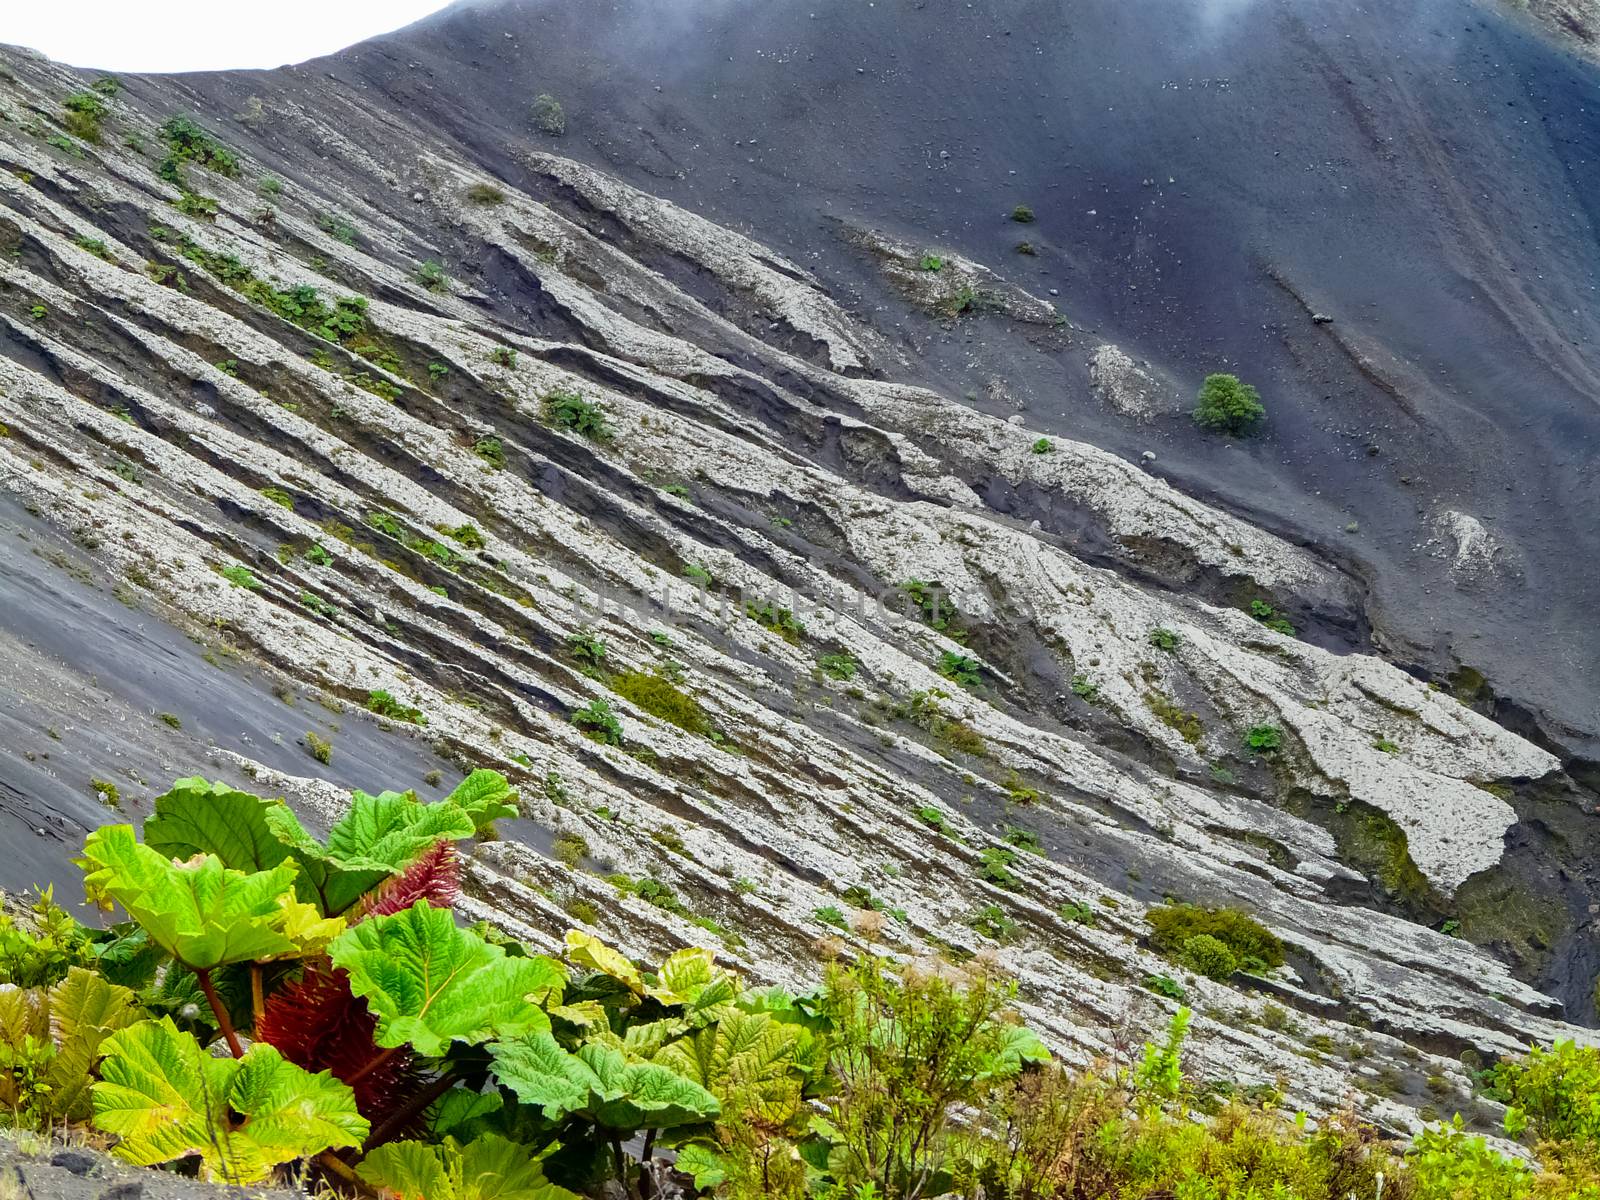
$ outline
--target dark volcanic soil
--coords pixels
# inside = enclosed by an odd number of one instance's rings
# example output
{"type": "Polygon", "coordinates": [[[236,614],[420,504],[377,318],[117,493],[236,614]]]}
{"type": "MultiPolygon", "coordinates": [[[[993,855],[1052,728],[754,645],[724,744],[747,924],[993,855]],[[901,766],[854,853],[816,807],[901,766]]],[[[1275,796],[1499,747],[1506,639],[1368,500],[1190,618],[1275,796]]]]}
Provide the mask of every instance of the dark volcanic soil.
{"type": "MultiPolygon", "coordinates": [[[[558,148],[783,248],[904,341],[920,376],[976,403],[1019,406],[1034,420],[1131,455],[1154,449],[1158,471],[1274,526],[1356,557],[1373,579],[1373,615],[1393,654],[1442,675],[1458,662],[1476,667],[1566,749],[1594,753],[1600,636],[1588,610],[1600,540],[1596,205],[1600,203],[1600,74],[1528,30],[1468,0],[1402,0],[1388,4],[1151,0],[1092,3],[810,0],[806,4],[527,1],[454,8],[413,28],[297,70],[299,80],[328,73],[375,103],[422,113],[516,183],[515,152],[551,143],[529,116],[536,93],[560,97],[570,125],[558,148]],[[1266,438],[1244,446],[1197,436],[1182,415],[1142,427],[1103,408],[1086,387],[1083,339],[1043,350],[996,318],[941,328],[891,294],[867,259],[844,242],[836,219],[874,226],[976,257],[1058,303],[1071,319],[1173,373],[1185,397],[1208,370],[1233,369],[1259,386],[1273,414],[1266,438]],[[1471,514],[1502,542],[1499,575],[1452,579],[1455,544],[1437,525],[1448,509],[1471,514]],[[1018,203],[1038,214],[1028,227],[1007,219],[1018,203]]],[[[238,107],[265,79],[196,76],[196,87],[238,107]]]]}

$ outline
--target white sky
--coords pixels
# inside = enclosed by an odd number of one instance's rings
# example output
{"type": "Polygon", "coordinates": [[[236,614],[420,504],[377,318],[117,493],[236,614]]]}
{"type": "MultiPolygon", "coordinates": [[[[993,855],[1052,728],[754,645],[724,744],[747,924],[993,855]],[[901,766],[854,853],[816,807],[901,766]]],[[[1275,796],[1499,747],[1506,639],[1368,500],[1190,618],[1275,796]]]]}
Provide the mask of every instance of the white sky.
{"type": "Polygon", "coordinates": [[[410,23],[445,5],[445,0],[0,0],[0,44],[24,45],[70,65],[133,72],[156,72],[277,66],[311,59],[410,23]]]}

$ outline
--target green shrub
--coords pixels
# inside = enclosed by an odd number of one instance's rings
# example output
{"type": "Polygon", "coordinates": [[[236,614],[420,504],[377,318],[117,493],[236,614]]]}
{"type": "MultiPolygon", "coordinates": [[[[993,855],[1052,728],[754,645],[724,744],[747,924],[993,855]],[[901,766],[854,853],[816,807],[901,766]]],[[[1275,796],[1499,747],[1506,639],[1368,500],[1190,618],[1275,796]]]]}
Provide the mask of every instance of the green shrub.
{"type": "Polygon", "coordinates": [[[585,628],[577,631],[568,638],[567,645],[568,653],[584,672],[591,675],[597,676],[606,668],[607,648],[603,640],[592,630],[585,628]]]}
{"type": "Polygon", "coordinates": [[[979,877],[985,881],[1006,888],[1016,888],[1021,881],[1010,868],[1016,863],[1016,853],[1007,847],[991,846],[980,851],[979,877]]]}
{"type": "Polygon", "coordinates": [[[509,347],[497,346],[490,351],[488,358],[492,364],[514,370],[517,364],[517,352],[509,347]]]}
{"type": "Polygon", "coordinates": [[[1255,599],[1250,602],[1249,610],[1252,617],[1274,631],[1290,636],[1295,636],[1296,630],[1292,623],[1278,613],[1272,605],[1260,599],[1255,599]]]}
{"type": "Polygon", "coordinates": [[[1265,418],[1266,411],[1255,388],[1242,383],[1235,375],[1216,373],[1207,376],[1198,394],[1192,418],[1201,428],[1236,435],[1244,435],[1253,432],[1265,418]]]}
{"type": "Polygon", "coordinates": [[[63,103],[64,112],[63,123],[70,133],[84,141],[97,144],[101,141],[101,121],[107,115],[108,107],[104,99],[94,91],[81,91],[68,96],[63,103]]]}
{"type": "Polygon", "coordinates": [[[1181,643],[1181,636],[1175,631],[1165,627],[1156,627],[1150,631],[1148,638],[1149,644],[1162,651],[1170,653],[1175,651],[1181,643]]]}
{"type": "Polygon", "coordinates": [[[813,915],[818,921],[842,930],[848,930],[848,923],[844,913],[835,905],[827,905],[815,909],[813,915]]]}
{"type": "Polygon", "coordinates": [[[548,93],[541,93],[534,98],[531,113],[534,126],[542,132],[553,137],[563,136],[566,131],[566,119],[563,107],[555,97],[548,93]]]}
{"type": "Polygon", "coordinates": [[[237,156],[227,147],[187,116],[178,115],[171,118],[161,126],[160,132],[170,148],[174,158],[181,162],[192,162],[229,178],[237,176],[239,169],[237,156]]]}
{"type": "Polygon", "coordinates": [[[219,574],[233,585],[251,591],[260,591],[264,587],[261,583],[248,568],[240,564],[231,564],[218,569],[219,574]]]}
{"type": "Polygon", "coordinates": [[[952,651],[943,651],[936,667],[941,675],[965,687],[973,687],[982,682],[983,666],[978,660],[970,656],[952,651]]]}
{"type": "Polygon", "coordinates": [[[504,469],[506,462],[503,442],[498,436],[487,435],[477,439],[474,443],[473,452],[484,461],[495,469],[504,469]]]}
{"type": "Polygon", "coordinates": [[[427,260],[419,265],[416,272],[416,281],[426,289],[433,292],[441,292],[447,289],[448,278],[441,264],[437,261],[427,260]]]}
{"type": "Polygon", "coordinates": [[[356,227],[347,220],[332,212],[323,212],[318,215],[316,223],[320,229],[335,240],[347,245],[355,245],[359,236],[356,227]]]}
{"type": "Polygon", "coordinates": [[[698,736],[705,736],[711,730],[711,721],[697,700],[660,675],[634,671],[613,676],[608,683],[612,690],[652,715],[698,736]]]}
{"type": "MultiPolygon", "coordinates": [[[[1149,909],[1144,918],[1151,928],[1150,943],[1155,952],[1191,966],[1202,974],[1207,973],[1188,959],[1191,942],[1202,935],[1210,937],[1232,957],[1236,967],[1253,972],[1261,972],[1281,966],[1284,961],[1283,945],[1276,935],[1242,911],[1230,908],[1211,908],[1188,904],[1173,904],[1149,909]]],[[[1208,961],[1220,963],[1210,943],[1204,943],[1196,949],[1208,961]]]]}
{"type": "Polygon", "coordinates": [[[945,259],[940,256],[931,253],[923,256],[919,264],[919,270],[936,273],[942,270],[946,264],[945,259]]]}
{"type": "Polygon", "coordinates": [[[420,709],[402,704],[391,694],[384,689],[370,690],[366,703],[366,708],[375,714],[396,720],[425,726],[429,721],[420,709]]]}
{"type": "Polygon", "coordinates": [[[1025,224],[1032,223],[1036,220],[1034,211],[1029,205],[1018,205],[1012,210],[1011,218],[1014,222],[1025,224]]]}
{"type": "Polygon", "coordinates": [[[1018,923],[998,905],[988,904],[976,910],[968,919],[968,924],[981,935],[992,940],[1004,943],[1013,940],[1019,928],[1018,923]]]}
{"type": "Polygon", "coordinates": [[[1032,444],[1031,449],[1032,453],[1041,455],[1052,453],[1055,448],[1053,442],[1047,437],[1040,437],[1032,444]]]}
{"type": "Polygon", "coordinates": [[[1278,727],[1267,724],[1258,724],[1249,728],[1244,739],[1244,746],[1256,754],[1270,754],[1279,750],[1284,742],[1282,732],[1278,727]]]}
{"type": "Polygon", "coordinates": [[[613,435],[602,406],[586,400],[576,392],[558,390],[547,394],[543,399],[543,411],[546,422],[558,428],[566,429],[590,440],[603,443],[609,441],[613,435]]]}
{"type": "Polygon", "coordinates": [[[1540,1140],[1581,1143],[1600,1150],[1600,1049],[1563,1040],[1546,1050],[1535,1046],[1523,1060],[1502,1062],[1490,1075],[1497,1091],[1511,1107],[1506,1123],[1509,1130],[1525,1121],[1540,1140]]]}
{"type": "Polygon", "coordinates": [[[779,607],[773,601],[759,602],[752,600],[745,603],[746,615],[764,628],[793,644],[798,643],[805,630],[805,626],[790,609],[779,607]]]}
{"type": "Polygon", "coordinates": [[[468,200],[475,204],[485,206],[495,206],[504,203],[506,199],[506,194],[501,188],[487,183],[478,183],[468,189],[466,195],[468,200]]]}
{"type": "Polygon", "coordinates": [[[847,681],[854,678],[858,670],[858,662],[848,653],[840,654],[824,654],[818,657],[818,667],[825,675],[836,680],[847,681]]]}
{"type": "Polygon", "coordinates": [[[1217,981],[1224,981],[1231,977],[1239,967],[1239,961],[1229,946],[1211,934],[1202,933],[1187,938],[1183,944],[1180,961],[1198,974],[1217,981]]]}
{"type": "Polygon", "coordinates": [[[325,765],[331,761],[332,747],[331,742],[314,731],[307,731],[305,735],[305,743],[309,754],[318,762],[325,765]]]}
{"type": "Polygon", "coordinates": [[[624,738],[621,725],[607,701],[597,697],[584,707],[576,710],[570,716],[571,723],[592,740],[614,746],[622,746],[624,738]]]}

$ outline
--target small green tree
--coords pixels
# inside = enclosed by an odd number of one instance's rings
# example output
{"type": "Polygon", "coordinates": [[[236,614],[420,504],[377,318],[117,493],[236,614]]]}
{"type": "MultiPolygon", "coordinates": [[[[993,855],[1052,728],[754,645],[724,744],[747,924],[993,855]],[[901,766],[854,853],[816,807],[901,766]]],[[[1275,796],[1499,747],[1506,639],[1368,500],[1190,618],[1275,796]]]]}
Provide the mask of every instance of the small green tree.
{"type": "Polygon", "coordinates": [[[1257,390],[1231,374],[1215,373],[1207,376],[1197,396],[1197,402],[1192,414],[1196,423],[1206,429],[1241,436],[1254,432],[1267,415],[1257,390]]]}

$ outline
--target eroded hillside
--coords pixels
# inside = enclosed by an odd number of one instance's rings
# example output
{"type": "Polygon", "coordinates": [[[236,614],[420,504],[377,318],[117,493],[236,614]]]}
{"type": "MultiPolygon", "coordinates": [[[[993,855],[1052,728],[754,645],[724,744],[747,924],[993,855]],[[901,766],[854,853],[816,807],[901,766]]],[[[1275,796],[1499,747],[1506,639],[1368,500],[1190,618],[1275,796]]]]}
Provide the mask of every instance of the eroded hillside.
{"type": "MultiPolygon", "coordinates": [[[[4,882],[57,877],[86,830],[195,769],[283,797],[325,825],[352,786],[447,789],[465,765],[492,765],[519,783],[525,818],[467,860],[472,909],[538,944],[576,922],[645,957],[712,935],[754,979],[798,981],[826,938],[854,939],[863,921],[907,953],[994,954],[1020,979],[1025,1016],[1071,1056],[1085,1059],[1164,1019],[1175,982],[1195,1008],[1196,1073],[1234,1086],[1275,1085],[1324,1112],[1350,1098],[1390,1129],[1414,1128],[1424,1107],[1492,1121],[1463,1062],[1583,1032],[1593,965],[1578,945],[1589,896],[1580,792],[1549,753],[1375,654],[1362,582],[1338,562],[1192,499],[1119,456],[990,415],[905,379],[902,345],[830,296],[802,263],[542,147],[522,147],[523,191],[485,173],[441,138],[342,89],[281,88],[239,114],[207,110],[178,80],[125,80],[121,88],[15,52],[0,83],[0,482],[4,489],[4,882]],[[1143,912],[1167,898],[1243,906],[1286,942],[1288,967],[1219,983],[1185,972],[1149,949],[1143,912]]],[[[989,320],[1061,329],[1048,301],[1019,290],[989,320]]],[[[934,302],[929,322],[969,319],[934,302]]]]}

